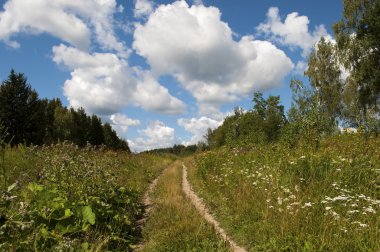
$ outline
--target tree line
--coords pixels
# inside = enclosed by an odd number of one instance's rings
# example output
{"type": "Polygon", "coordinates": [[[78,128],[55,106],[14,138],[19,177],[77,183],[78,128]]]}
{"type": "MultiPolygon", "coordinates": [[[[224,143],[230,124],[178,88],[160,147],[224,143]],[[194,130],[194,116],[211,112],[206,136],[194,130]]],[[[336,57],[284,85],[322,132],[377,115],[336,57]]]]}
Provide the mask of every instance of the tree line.
{"type": "Polygon", "coordinates": [[[109,123],[102,124],[101,119],[95,115],[88,115],[83,108],[76,109],[63,106],[61,101],[57,98],[51,100],[47,99],[40,99],[37,92],[28,84],[27,79],[22,73],[17,73],[12,69],[9,74],[8,79],[4,80],[0,86],[0,122],[7,132],[4,140],[12,145],[22,144],[31,145],[53,144],[65,141],[69,141],[81,147],[88,145],[99,146],[103,145],[114,150],[124,150],[130,152],[128,144],[125,140],[119,138],[109,123]]]}
{"type": "Polygon", "coordinates": [[[369,135],[379,136],[380,128],[380,116],[379,112],[380,102],[380,0],[343,0],[343,18],[333,26],[336,42],[331,41],[321,38],[309,56],[308,67],[304,74],[309,78],[309,85],[305,85],[302,81],[293,78],[290,84],[293,94],[291,107],[286,116],[279,96],[270,96],[266,99],[258,92],[254,94],[253,101],[254,107],[246,113],[237,108],[232,116],[227,117],[222,125],[214,130],[209,129],[205,137],[210,148],[218,147],[224,145],[238,145],[264,143],[281,142],[294,146],[302,142],[318,146],[321,137],[337,133],[339,125],[356,128],[369,135]]]}
{"type": "Polygon", "coordinates": [[[190,145],[186,146],[181,144],[175,144],[171,147],[161,148],[144,151],[143,153],[160,154],[173,154],[177,156],[188,156],[195,153],[195,152],[199,151],[200,145],[190,145]]]}

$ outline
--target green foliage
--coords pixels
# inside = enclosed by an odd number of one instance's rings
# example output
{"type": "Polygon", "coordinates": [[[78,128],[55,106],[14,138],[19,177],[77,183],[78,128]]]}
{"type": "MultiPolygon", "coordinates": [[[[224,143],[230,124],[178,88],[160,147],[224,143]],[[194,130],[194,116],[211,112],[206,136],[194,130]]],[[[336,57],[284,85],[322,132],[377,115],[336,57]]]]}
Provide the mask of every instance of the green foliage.
{"type": "Polygon", "coordinates": [[[281,142],[286,143],[293,148],[299,144],[305,147],[310,146],[314,148],[318,148],[322,136],[330,135],[336,132],[337,128],[337,124],[334,117],[329,113],[327,111],[321,103],[319,93],[314,90],[304,86],[303,83],[295,79],[291,80],[291,87],[293,91],[293,100],[292,105],[288,113],[288,122],[282,130],[281,138],[281,142]]]}
{"type": "Polygon", "coordinates": [[[31,86],[27,82],[26,77],[21,73],[16,73],[12,69],[8,79],[4,81],[0,87],[0,120],[8,130],[7,141],[12,140],[11,145],[23,144],[30,145],[53,144],[58,142],[69,141],[74,143],[80,147],[84,147],[90,144],[95,146],[99,146],[103,145],[114,150],[122,150],[130,152],[128,144],[125,140],[119,138],[116,133],[109,124],[102,125],[101,119],[95,115],[89,116],[83,108],[76,109],[72,108],[68,109],[64,107],[59,99],[50,100],[46,99],[40,100],[36,91],[32,90],[31,86]]]}
{"type": "Polygon", "coordinates": [[[226,145],[228,146],[247,145],[268,143],[276,141],[279,139],[281,130],[286,123],[286,119],[284,113],[284,107],[280,104],[280,100],[279,96],[270,96],[265,100],[262,95],[263,94],[258,92],[254,94],[253,102],[254,104],[253,110],[244,113],[240,108],[236,108],[234,115],[229,116],[226,118],[221,126],[214,130],[209,129],[206,135],[206,137],[209,147],[214,148],[226,145]]]}
{"type": "Polygon", "coordinates": [[[367,110],[372,110],[379,111],[378,101],[380,93],[380,73],[379,69],[380,57],[379,51],[380,45],[380,1],[376,0],[343,0],[343,15],[342,20],[334,25],[334,32],[337,42],[340,59],[346,68],[351,72],[347,83],[351,90],[355,90],[355,95],[352,100],[362,113],[362,120],[366,120],[367,110]]]}
{"type": "Polygon", "coordinates": [[[174,147],[161,148],[159,149],[154,149],[143,152],[144,153],[148,153],[161,154],[165,153],[170,154],[174,154],[174,155],[183,157],[188,156],[194,154],[197,150],[202,151],[204,150],[205,146],[204,146],[200,144],[197,146],[198,145],[193,145],[185,146],[180,144],[176,144],[172,146],[174,147]]]}
{"type": "Polygon", "coordinates": [[[155,191],[152,196],[155,206],[150,216],[147,221],[146,226],[143,231],[143,235],[146,240],[141,251],[160,251],[164,252],[169,251],[230,251],[229,245],[225,243],[215,231],[212,226],[208,224],[191,203],[182,191],[181,184],[181,179],[182,169],[181,162],[176,162],[165,170],[158,183],[155,191]]]}
{"type": "Polygon", "coordinates": [[[243,245],[250,251],[376,251],[380,249],[379,245],[380,177],[379,139],[372,137],[365,141],[361,135],[340,135],[321,139],[319,150],[305,148],[301,146],[290,150],[287,145],[275,144],[255,146],[250,149],[244,148],[222,148],[197,155],[193,166],[189,171],[189,177],[195,191],[203,198],[223,227],[238,243],[243,245]]]}
{"type": "Polygon", "coordinates": [[[119,139],[116,132],[114,131],[109,123],[105,123],[103,126],[103,132],[105,144],[108,147],[114,150],[124,150],[128,152],[130,152],[130,150],[128,146],[128,144],[125,140],[119,139]]]}
{"type": "Polygon", "coordinates": [[[327,41],[322,37],[310,55],[308,64],[308,68],[304,75],[309,77],[311,86],[319,104],[319,113],[326,113],[326,116],[329,117],[332,122],[336,121],[341,115],[341,97],[343,84],[341,78],[341,72],[339,68],[339,63],[336,54],[336,47],[329,41],[327,41]]]}
{"type": "Polygon", "coordinates": [[[8,130],[9,134],[7,141],[13,138],[12,143],[13,145],[21,143],[31,144],[29,143],[41,144],[44,136],[45,122],[43,103],[38,99],[38,95],[29,85],[25,76],[21,73],[17,73],[12,69],[9,76],[0,86],[0,119],[8,130]]]}
{"type": "Polygon", "coordinates": [[[148,184],[163,168],[170,161],[165,158],[146,155],[132,157],[125,153],[120,153],[79,149],[74,145],[64,144],[51,147],[27,148],[21,146],[12,149],[7,146],[5,154],[5,166],[14,168],[8,171],[8,180],[14,183],[6,187],[1,195],[0,208],[0,250],[4,251],[23,250],[49,251],[54,250],[70,251],[75,250],[89,251],[98,250],[117,250],[130,251],[132,244],[137,242],[139,236],[137,221],[142,213],[140,199],[148,184]]]}

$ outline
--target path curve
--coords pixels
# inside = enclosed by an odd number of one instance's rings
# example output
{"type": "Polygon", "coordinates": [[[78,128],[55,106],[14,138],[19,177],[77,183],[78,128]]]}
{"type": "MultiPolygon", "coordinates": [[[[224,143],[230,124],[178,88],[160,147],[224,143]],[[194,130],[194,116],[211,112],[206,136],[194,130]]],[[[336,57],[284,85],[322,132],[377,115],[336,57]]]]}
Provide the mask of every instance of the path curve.
{"type": "Polygon", "coordinates": [[[220,235],[223,239],[224,240],[230,244],[234,252],[247,252],[244,248],[239,246],[229,237],[225,231],[215,219],[209,212],[202,200],[202,199],[198,197],[194,191],[193,191],[189,182],[187,178],[187,167],[183,164],[182,163],[183,168],[182,181],[182,188],[184,192],[191,201],[198,211],[206,220],[209,223],[215,228],[216,232],[220,234],[220,235]]]}

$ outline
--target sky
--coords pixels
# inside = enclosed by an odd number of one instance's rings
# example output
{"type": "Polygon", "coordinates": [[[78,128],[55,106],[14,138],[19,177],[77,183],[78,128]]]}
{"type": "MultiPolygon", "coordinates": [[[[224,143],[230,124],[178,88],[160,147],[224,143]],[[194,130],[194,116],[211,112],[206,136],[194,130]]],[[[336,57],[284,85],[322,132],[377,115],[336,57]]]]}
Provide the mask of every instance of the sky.
{"type": "Polygon", "coordinates": [[[120,0],[0,0],[0,81],[5,80],[11,69],[25,74],[29,83],[39,94],[41,98],[60,98],[64,105],[76,108],[83,107],[88,113],[100,116],[103,122],[109,122],[121,137],[128,140],[130,148],[137,152],[148,149],[166,147],[176,144],[195,144],[202,140],[207,128],[217,128],[237,106],[249,111],[252,107],[253,92],[260,91],[265,95],[280,95],[282,103],[287,110],[291,103],[290,78],[298,78],[307,82],[303,74],[307,67],[308,55],[322,36],[333,41],[332,24],[340,20],[342,11],[342,2],[338,0],[307,1],[303,0],[198,0],[178,1],[120,0]]]}

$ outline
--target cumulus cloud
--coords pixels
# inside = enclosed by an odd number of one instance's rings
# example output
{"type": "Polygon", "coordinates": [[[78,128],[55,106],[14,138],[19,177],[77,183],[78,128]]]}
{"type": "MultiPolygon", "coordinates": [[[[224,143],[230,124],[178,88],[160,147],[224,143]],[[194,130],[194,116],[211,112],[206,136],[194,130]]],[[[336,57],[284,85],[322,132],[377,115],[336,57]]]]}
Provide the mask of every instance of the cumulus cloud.
{"type": "Polygon", "coordinates": [[[135,3],[134,16],[137,18],[144,18],[148,16],[153,12],[154,6],[153,1],[147,0],[136,0],[135,3]]]}
{"type": "Polygon", "coordinates": [[[53,61],[58,64],[63,65],[71,71],[71,79],[66,80],[64,84],[64,95],[68,98],[70,105],[76,108],[83,107],[90,112],[98,114],[107,115],[116,113],[125,106],[130,105],[139,106],[147,110],[170,114],[175,114],[183,112],[185,106],[183,102],[176,98],[170,95],[168,90],[160,85],[148,72],[129,67],[127,61],[111,53],[94,53],[90,54],[61,44],[61,45],[53,47],[53,61]]]}
{"type": "Polygon", "coordinates": [[[308,63],[302,60],[301,60],[299,61],[298,61],[294,70],[294,73],[297,75],[304,76],[304,72],[306,71],[308,67],[308,63]]]}
{"type": "Polygon", "coordinates": [[[188,145],[195,144],[199,142],[200,141],[205,141],[204,136],[206,133],[208,128],[214,129],[221,125],[223,123],[223,119],[221,120],[217,120],[203,116],[204,117],[196,118],[189,118],[191,119],[182,118],[178,119],[178,125],[182,127],[187,131],[191,133],[192,135],[191,139],[188,141],[183,141],[183,143],[181,144],[188,145]]]}
{"type": "Polygon", "coordinates": [[[91,37],[94,36],[98,44],[105,50],[116,50],[120,55],[127,56],[128,52],[124,44],[116,38],[113,28],[113,15],[120,10],[115,0],[64,0],[55,1],[47,0],[32,1],[18,0],[8,0],[4,5],[4,11],[0,13],[0,40],[2,40],[12,47],[19,47],[19,43],[11,39],[15,34],[22,33],[36,34],[47,33],[69,43],[74,46],[83,50],[89,50],[91,46],[91,37]]]}
{"type": "Polygon", "coordinates": [[[134,140],[128,140],[129,145],[133,151],[137,151],[137,152],[151,149],[168,147],[172,146],[175,142],[175,138],[174,136],[175,132],[174,128],[168,127],[162,122],[157,120],[153,122],[144,129],[138,131],[140,136],[134,140]]]}
{"type": "Polygon", "coordinates": [[[262,23],[256,28],[258,32],[264,34],[274,41],[278,42],[284,45],[292,47],[297,47],[302,49],[302,54],[304,57],[308,56],[312,47],[319,41],[321,37],[325,37],[331,40],[331,36],[327,33],[326,28],[322,25],[315,27],[314,31],[310,32],[308,27],[310,22],[308,16],[300,16],[297,12],[293,12],[287,15],[287,16],[283,23],[279,14],[279,9],[276,7],[270,7],[267,13],[267,19],[266,23],[262,23]]]}
{"type": "Polygon", "coordinates": [[[112,127],[118,132],[127,133],[129,127],[132,126],[136,126],[140,125],[140,120],[134,119],[132,119],[125,115],[123,114],[117,113],[110,116],[110,119],[112,123],[112,127]]]}
{"type": "Polygon", "coordinates": [[[244,36],[238,41],[234,41],[232,31],[228,24],[220,20],[221,14],[218,8],[199,5],[190,6],[184,1],[177,1],[172,4],[159,6],[149,17],[145,24],[138,24],[135,30],[133,47],[138,54],[146,58],[154,73],[158,75],[170,74],[176,77],[182,85],[186,89],[197,99],[201,113],[208,113],[215,112],[220,104],[237,100],[241,96],[251,95],[253,91],[266,89],[280,85],[283,79],[293,68],[293,64],[286,54],[269,42],[255,40],[249,36],[244,36]]]}

